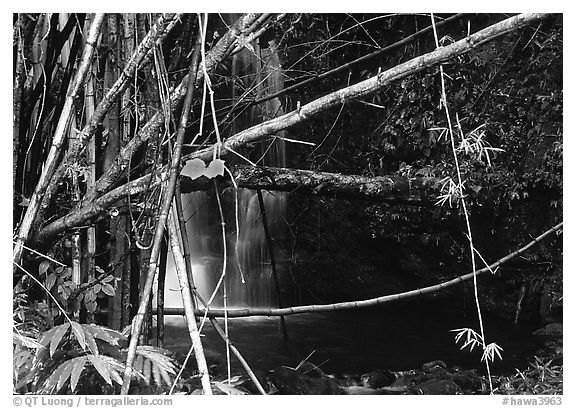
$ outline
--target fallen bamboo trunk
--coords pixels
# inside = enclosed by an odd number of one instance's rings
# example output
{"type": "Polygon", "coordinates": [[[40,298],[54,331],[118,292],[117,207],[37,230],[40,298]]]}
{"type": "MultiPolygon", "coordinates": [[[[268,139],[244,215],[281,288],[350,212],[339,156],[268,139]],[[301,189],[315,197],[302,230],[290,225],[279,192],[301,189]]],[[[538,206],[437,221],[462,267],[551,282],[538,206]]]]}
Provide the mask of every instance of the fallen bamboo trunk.
{"type": "MultiPolygon", "coordinates": [[[[563,221],[548,230],[521,248],[501,258],[487,267],[478,270],[438,284],[412,290],[404,292],[365,300],[344,302],[322,305],[313,305],[290,307],[279,309],[261,308],[230,309],[226,311],[227,318],[258,316],[283,316],[295,314],[318,312],[324,312],[353,309],[374,306],[432,293],[455,285],[473,278],[474,274],[479,275],[494,269],[524,252],[537,243],[555,232],[563,229],[563,221]]],[[[209,317],[224,317],[224,310],[209,309],[207,313],[203,308],[194,312],[199,315],[206,315],[209,317]]],[[[184,313],[181,308],[169,308],[164,311],[165,315],[180,315],[184,313]]]]}

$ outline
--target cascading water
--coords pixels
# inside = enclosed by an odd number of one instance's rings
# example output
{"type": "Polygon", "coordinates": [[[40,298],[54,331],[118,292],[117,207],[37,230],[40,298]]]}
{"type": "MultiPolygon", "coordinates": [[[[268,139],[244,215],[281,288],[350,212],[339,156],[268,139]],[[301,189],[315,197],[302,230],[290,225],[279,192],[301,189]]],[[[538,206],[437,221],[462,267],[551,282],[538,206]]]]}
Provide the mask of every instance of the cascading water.
{"type": "MultiPolygon", "coordinates": [[[[267,307],[277,305],[276,288],[274,287],[268,245],[263,226],[257,191],[242,189],[237,190],[239,231],[237,237],[235,213],[235,192],[230,189],[224,192],[220,191],[225,214],[227,253],[226,282],[228,307],[267,307]]],[[[221,276],[224,259],[220,217],[214,191],[208,192],[196,192],[183,195],[183,203],[191,254],[194,280],[199,293],[206,302],[210,298],[221,276]]],[[[266,48],[255,43],[253,52],[245,49],[233,56],[231,77],[235,79],[232,100],[236,100],[245,89],[253,89],[250,96],[256,98],[271,94],[283,88],[283,77],[274,41],[270,41],[266,48]]],[[[253,107],[232,122],[232,134],[251,126],[284,113],[279,99],[275,98],[253,107]]],[[[262,191],[263,199],[272,238],[280,233],[287,198],[285,193],[262,191]]],[[[284,141],[273,137],[265,148],[258,152],[242,152],[259,164],[281,167],[286,166],[286,155],[284,141]]],[[[170,276],[176,273],[168,263],[165,307],[181,307],[177,281],[170,276]]],[[[221,286],[218,294],[212,303],[211,307],[219,307],[223,305],[221,286]]]]}

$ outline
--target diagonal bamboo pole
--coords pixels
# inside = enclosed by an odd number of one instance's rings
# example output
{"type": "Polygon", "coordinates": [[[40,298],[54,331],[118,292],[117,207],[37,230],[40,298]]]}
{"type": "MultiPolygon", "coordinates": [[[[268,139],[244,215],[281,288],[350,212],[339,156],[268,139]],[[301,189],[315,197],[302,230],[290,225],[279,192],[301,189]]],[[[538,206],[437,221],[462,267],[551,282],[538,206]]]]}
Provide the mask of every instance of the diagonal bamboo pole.
{"type": "MultiPolygon", "coordinates": [[[[224,341],[233,353],[237,358],[245,370],[247,374],[254,384],[258,390],[262,395],[266,395],[266,392],[262,386],[254,373],[246,361],[230,339],[226,335],[225,331],[218,322],[215,317],[209,317],[208,318],[215,329],[219,335],[224,341]]],[[[206,303],[195,290],[194,292],[197,298],[205,309],[207,307],[206,303]]]]}
{"type": "Polygon", "coordinates": [[[174,206],[169,214],[168,227],[172,252],[174,259],[175,267],[178,277],[185,313],[186,320],[194,351],[203,389],[205,395],[212,395],[211,387],[208,369],[199,332],[198,330],[188,278],[184,259],[180,245],[176,216],[174,206]]]}
{"type": "MultiPolygon", "coordinates": [[[[404,292],[365,300],[344,302],[324,305],[309,305],[305,306],[289,307],[281,309],[261,308],[234,309],[226,312],[228,317],[271,316],[282,316],[294,314],[317,312],[326,312],[338,310],[346,310],[379,305],[414,297],[430,294],[466,281],[473,278],[475,272],[471,272],[448,281],[433,285],[404,292]]],[[[512,252],[496,261],[487,267],[477,270],[475,275],[480,275],[496,268],[524,252],[545,238],[558,231],[563,229],[563,221],[543,233],[524,246],[512,252]]],[[[194,312],[197,314],[205,314],[209,317],[224,317],[224,310],[208,310],[207,314],[203,309],[194,312]]],[[[178,315],[182,314],[182,309],[172,308],[170,309],[165,309],[165,315],[178,315]]]]}
{"type": "Polygon", "coordinates": [[[159,217],[157,223],[153,241],[147,278],[145,283],[138,310],[133,322],[132,329],[132,336],[129,346],[121,393],[125,395],[128,393],[132,375],[133,365],[140,333],[150,298],[162,239],[164,234],[165,224],[169,214],[176,183],[180,170],[180,161],[183,141],[186,128],[193,99],[195,78],[198,70],[200,51],[200,35],[198,35],[189,70],[186,95],[182,111],[175,144],[172,155],[168,182],[162,200],[159,217]]]}

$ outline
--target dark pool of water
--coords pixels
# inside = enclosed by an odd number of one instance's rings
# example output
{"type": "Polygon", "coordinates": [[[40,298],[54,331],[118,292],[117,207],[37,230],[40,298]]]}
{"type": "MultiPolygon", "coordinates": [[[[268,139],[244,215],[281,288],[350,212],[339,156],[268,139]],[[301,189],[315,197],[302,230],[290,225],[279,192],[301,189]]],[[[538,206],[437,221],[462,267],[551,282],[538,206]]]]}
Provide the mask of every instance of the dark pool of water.
{"type": "MultiPolygon", "coordinates": [[[[308,361],[320,366],[326,373],[363,373],[377,368],[395,370],[418,368],[425,362],[438,359],[443,360],[450,366],[483,369],[480,352],[460,351],[460,347],[454,344],[454,334],[449,330],[464,327],[471,327],[477,330],[477,320],[475,316],[466,316],[460,311],[441,308],[420,300],[420,302],[405,302],[400,305],[324,313],[285,316],[289,338],[286,342],[280,334],[279,318],[263,317],[237,318],[229,320],[229,337],[253,369],[269,370],[282,365],[294,367],[312,353],[308,361]]],[[[536,340],[531,333],[536,327],[532,324],[515,324],[493,316],[485,315],[485,329],[488,342],[496,342],[503,350],[503,360],[493,364],[493,374],[512,374],[515,368],[524,368],[538,346],[536,340]]],[[[186,353],[190,346],[189,336],[182,319],[180,323],[173,321],[166,326],[165,344],[168,349],[186,353]]],[[[202,340],[208,356],[225,355],[224,343],[208,321],[202,331],[202,340]]],[[[232,356],[232,367],[239,367],[236,359],[232,356]]]]}

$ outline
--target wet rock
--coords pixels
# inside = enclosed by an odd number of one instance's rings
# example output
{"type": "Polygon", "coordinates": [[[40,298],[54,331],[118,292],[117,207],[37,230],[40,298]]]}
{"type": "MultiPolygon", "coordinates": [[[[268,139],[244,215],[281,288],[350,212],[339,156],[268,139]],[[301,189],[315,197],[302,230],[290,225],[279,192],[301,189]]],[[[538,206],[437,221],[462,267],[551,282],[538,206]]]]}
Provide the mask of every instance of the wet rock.
{"type": "Polygon", "coordinates": [[[551,323],[537,330],[532,333],[536,336],[545,337],[562,337],[563,333],[563,324],[559,322],[555,322],[557,323],[551,323]]]}
{"type": "Polygon", "coordinates": [[[424,382],[413,387],[411,391],[415,394],[424,395],[451,395],[462,394],[462,390],[455,382],[448,380],[431,379],[424,382]]]}
{"type": "Polygon", "coordinates": [[[422,367],[422,371],[426,373],[430,373],[436,371],[441,371],[446,370],[447,366],[445,362],[441,360],[435,360],[423,364],[422,367]]]}
{"type": "Polygon", "coordinates": [[[406,374],[399,377],[392,385],[394,387],[406,386],[420,393],[419,388],[421,384],[425,384],[426,392],[433,384],[454,384],[459,388],[455,389],[458,393],[475,394],[482,388],[482,378],[473,370],[467,370],[449,369],[445,367],[443,362],[434,361],[423,365],[423,370],[413,373],[406,374]]]}
{"type": "Polygon", "coordinates": [[[360,386],[351,386],[343,388],[345,395],[401,395],[405,394],[409,391],[408,387],[392,387],[372,388],[360,386]]]}
{"type": "Polygon", "coordinates": [[[456,371],[450,375],[450,379],[455,383],[463,390],[471,392],[476,392],[482,389],[482,376],[478,375],[476,371],[472,370],[464,370],[462,371],[456,371]]]}
{"type": "Polygon", "coordinates": [[[335,380],[327,377],[315,378],[308,376],[288,367],[279,367],[272,372],[270,379],[274,385],[278,390],[280,394],[289,395],[335,395],[344,394],[343,390],[340,388],[335,380]]]}
{"type": "Polygon", "coordinates": [[[357,375],[345,374],[338,374],[338,375],[331,377],[342,387],[348,387],[359,386],[359,387],[363,386],[363,382],[361,376],[357,375]]]}
{"type": "Polygon", "coordinates": [[[376,388],[380,388],[388,386],[392,384],[396,379],[396,375],[390,371],[386,370],[374,370],[374,371],[361,375],[362,384],[366,387],[376,388]]]}

